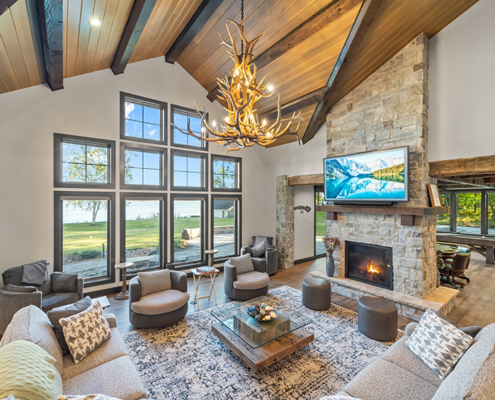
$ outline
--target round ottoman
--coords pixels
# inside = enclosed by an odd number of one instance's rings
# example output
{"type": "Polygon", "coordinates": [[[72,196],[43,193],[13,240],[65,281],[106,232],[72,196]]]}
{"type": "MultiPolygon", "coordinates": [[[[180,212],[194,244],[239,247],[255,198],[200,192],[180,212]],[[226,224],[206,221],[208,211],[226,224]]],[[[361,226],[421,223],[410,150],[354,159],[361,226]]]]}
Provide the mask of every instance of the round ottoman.
{"type": "Polygon", "coordinates": [[[320,311],[329,309],[331,305],[331,287],[330,283],[323,279],[309,277],[304,279],[302,289],[302,302],[304,306],[310,309],[320,311]]]}
{"type": "Polygon", "coordinates": [[[358,326],[360,331],[365,335],[373,339],[380,341],[391,341],[396,339],[398,328],[398,312],[397,308],[393,302],[379,297],[369,296],[363,296],[358,301],[358,326]]]}

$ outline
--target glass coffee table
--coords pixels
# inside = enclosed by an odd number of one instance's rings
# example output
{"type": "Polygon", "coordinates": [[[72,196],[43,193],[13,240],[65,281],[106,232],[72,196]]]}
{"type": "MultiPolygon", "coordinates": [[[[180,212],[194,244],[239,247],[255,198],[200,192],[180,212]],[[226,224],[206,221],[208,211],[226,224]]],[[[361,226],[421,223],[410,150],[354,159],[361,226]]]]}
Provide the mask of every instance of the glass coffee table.
{"type": "Polygon", "coordinates": [[[253,370],[258,371],[270,365],[314,341],[314,334],[304,327],[312,323],[311,319],[265,296],[263,296],[242,303],[236,302],[230,303],[210,313],[219,322],[212,325],[212,332],[253,370]],[[277,310],[279,317],[270,321],[259,321],[247,314],[249,307],[262,303],[277,310]]]}

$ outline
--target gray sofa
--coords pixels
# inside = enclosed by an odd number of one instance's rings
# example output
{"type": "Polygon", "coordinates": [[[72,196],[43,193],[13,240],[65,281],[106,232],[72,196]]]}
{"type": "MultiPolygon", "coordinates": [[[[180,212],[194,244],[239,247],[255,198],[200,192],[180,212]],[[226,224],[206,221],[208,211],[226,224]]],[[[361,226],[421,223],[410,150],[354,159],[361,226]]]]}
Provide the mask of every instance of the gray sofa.
{"type": "Polygon", "coordinates": [[[264,272],[268,273],[270,276],[276,273],[278,269],[278,249],[273,246],[273,238],[265,236],[252,236],[252,245],[241,247],[241,256],[248,253],[252,255],[252,248],[267,239],[268,243],[271,246],[264,252],[266,253],[259,257],[251,257],[257,260],[258,263],[264,263],[265,267],[264,272]]]}
{"type": "Polygon", "coordinates": [[[356,375],[354,379],[347,384],[338,395],[347,395],[363,400],[395,400],[399,399],[418,400],[461,400],[466,398],[480,400],[495,399],[495,324],[489,325],[481,330],[476,336],[473,344],[458,362],[454,369],[443,381],[419,358],[409,350],[405,343],[416,327],[418,323],[410,323],[406,328],[404,336],[388,349],[385,353],[356,375]]]}
{"type": "Polygon", "coordinates": [[[56,359],[56,370],[54,398],[62,394],[66,395],[103,394],[125,400],[136,400],[146,398],[145,390],[138,373],[128,354],[124,341],[116,326],[116,318],[110,314],[105,315],[111,329],[111,337],[97,349],[78,364],[74,364],[71,354],[63,357],[61,348],[56,338],[47,315],[38,308],[32,305],[22,309],[15,314],[0,343],[1,347],[18,340],[27,340],[41,347],[56,359]]]}
{"type": "Polygon", "coordinates": [[[55,294],[52,290],[52,277],[55,275],[61,276],[66,274],[60,272],[56,272],[48,276],[41,286],[22,284],[23,266],[7,269],[2,275],[4,285],[14,285],[19,287],[18,289],[14,288],[0,288],[0,305],[2,306],[0,310],[0,335],[2,334],[16,312],[21,309],[30,305],[34,305],[46,312],[56,307],[71,304],[81,300],[83,296],[84,278],[78,277],[76,287],[61,291],[59,289],[55,294]]]}
{"type": "Polygon", "coordinates": [[[243,258],[243,256],[228,259],[224,265],[224,290],[226,295],[230,298],[238,300],[248,300],[265,295],[268,291],[269,276],[266,272],[266,264],[261,260],[257,258],[250,258],[253,269],[250,271],[242,271],[232,264],[233,260],[243,258]]]}

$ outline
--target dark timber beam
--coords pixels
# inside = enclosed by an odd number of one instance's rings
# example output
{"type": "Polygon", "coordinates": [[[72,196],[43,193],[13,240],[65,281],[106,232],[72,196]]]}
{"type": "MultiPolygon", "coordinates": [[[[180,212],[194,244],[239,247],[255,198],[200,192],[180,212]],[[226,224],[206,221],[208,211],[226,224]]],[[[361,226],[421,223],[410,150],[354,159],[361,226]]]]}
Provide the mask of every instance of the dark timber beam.
{"type": "Polygon", "coordinates": [[[40,31],[43,50],[44,63],[47,83],[53,92],[64,88],[63,83],[63,0],[37,0],[37,5],[40,31]]]}
{"type": "MultiPolygon", "coordinates": [[[[266,67],[284,54],[298,45],[352,9],[355,5],[359,4],[359,0],[333,0],[328,4],[313,15],[253,60],[253,62],[256,66],[258,71],[266,67]]],[[[207,98],[213,102],[217,97],[220,89],[216,87],[208,93],[207,98]]]]}
{"type": "Polygon", "coordinates": [[[157,0],[135,0],[125,28],[112,64],[111,68],[115,75],[123,73],[125,69],[148,20],[153,10],[157,0]]]}
{"type": "Polygon", "coordinates": [[[203,27],[223,1],[224,0],[203,0],[185,26],[173,44],[167,52],[165,56],[166,62],[173,64],[175,63],[180,55],[191,42],[192,40],[203,27]]]}
{"type": "MultiPolygon", "coordinates": [[[[327,83],[327,86],[332,89],[339,85],[339,82],[345,78],[346,71],[353,60],[354,56],[358,53],[359,49],[378,10],[381,5],[383,0],[364,0],[357,16],[349,33],[345,43],[334,66],[327,83]]],[[[329,103],[329,95],[333,90],[329,90],[326,94],[324,100],[318,103],[309,124],[303,137],[303,145],[313,138],[321,125],[325,122],[327,112],[331,105],[329,103]]]]}
{"type": "Polygon", "coordinates": [[[483,157],[478,157],[431,162],[429,164],[429,175],[432,177],[450,177],[454,176],[459,177],[469,177],[467,176],[480,177],[483,175],[495,175],[495,156],[481,156],[483,157]]]}
{"type": "Polygon", "coordinates": [[[5,12],[13,5],[18,1],[16,0],[0,0],[0,15],[1,15],[5,12]]]}

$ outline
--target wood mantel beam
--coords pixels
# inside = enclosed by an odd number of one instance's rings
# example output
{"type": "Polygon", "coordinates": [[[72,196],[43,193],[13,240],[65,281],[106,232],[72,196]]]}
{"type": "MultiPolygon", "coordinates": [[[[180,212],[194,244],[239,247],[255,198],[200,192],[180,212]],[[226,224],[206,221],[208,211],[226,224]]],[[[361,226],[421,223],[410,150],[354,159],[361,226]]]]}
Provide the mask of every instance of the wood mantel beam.
{"type": "Polygon", "coordinates": [[[64,88],[63,83],[63,0],[37,0],[37,7],[39,23],[47,83],[53,92],[64,88]]]}
{"type": "Polygon", "coordinates": [[[203,0],[185,26],[173,44],[167,52],[165,56],[166,62],[174,64],[185,49],[187,47],[224,0],[203,0]]]}
{"type": "Polygon", "coordinates": [[[460,177],[488,175],[486,176],[495,175],[495,155],[491,156],[486,156],[470,158],[448,160],[432,162],[429,163],[429,175],[436,178],[447,177],[460,177]]]}
{"type": "Polygon", "coordinates": [[[327,92],[324,100],[319,102],[314,112],[309,124],[303,137],[303,145],[313,138],[321,125],[325,122],[327,112],[329,108],[330,93],[345,79],[345,74],[353,60],[367,34],[369,28],[375,16],[383,1],[384,0],[364,0],[343,47],[335,64],[326,85],[333,90],[327,92]]]}
{"type": "Polygon", "coordinates": [[[5,12],[13,5],[18,1],[16,0],[0,0],[0,15],[1,15],[5,12]]]}
{"type": "Polygon", "coordinates": [[[114,58],[111,68],[115,75],[123,73],[129,61],[147,22],[156,4],[157,0],[135,0],[114,58]]]}

